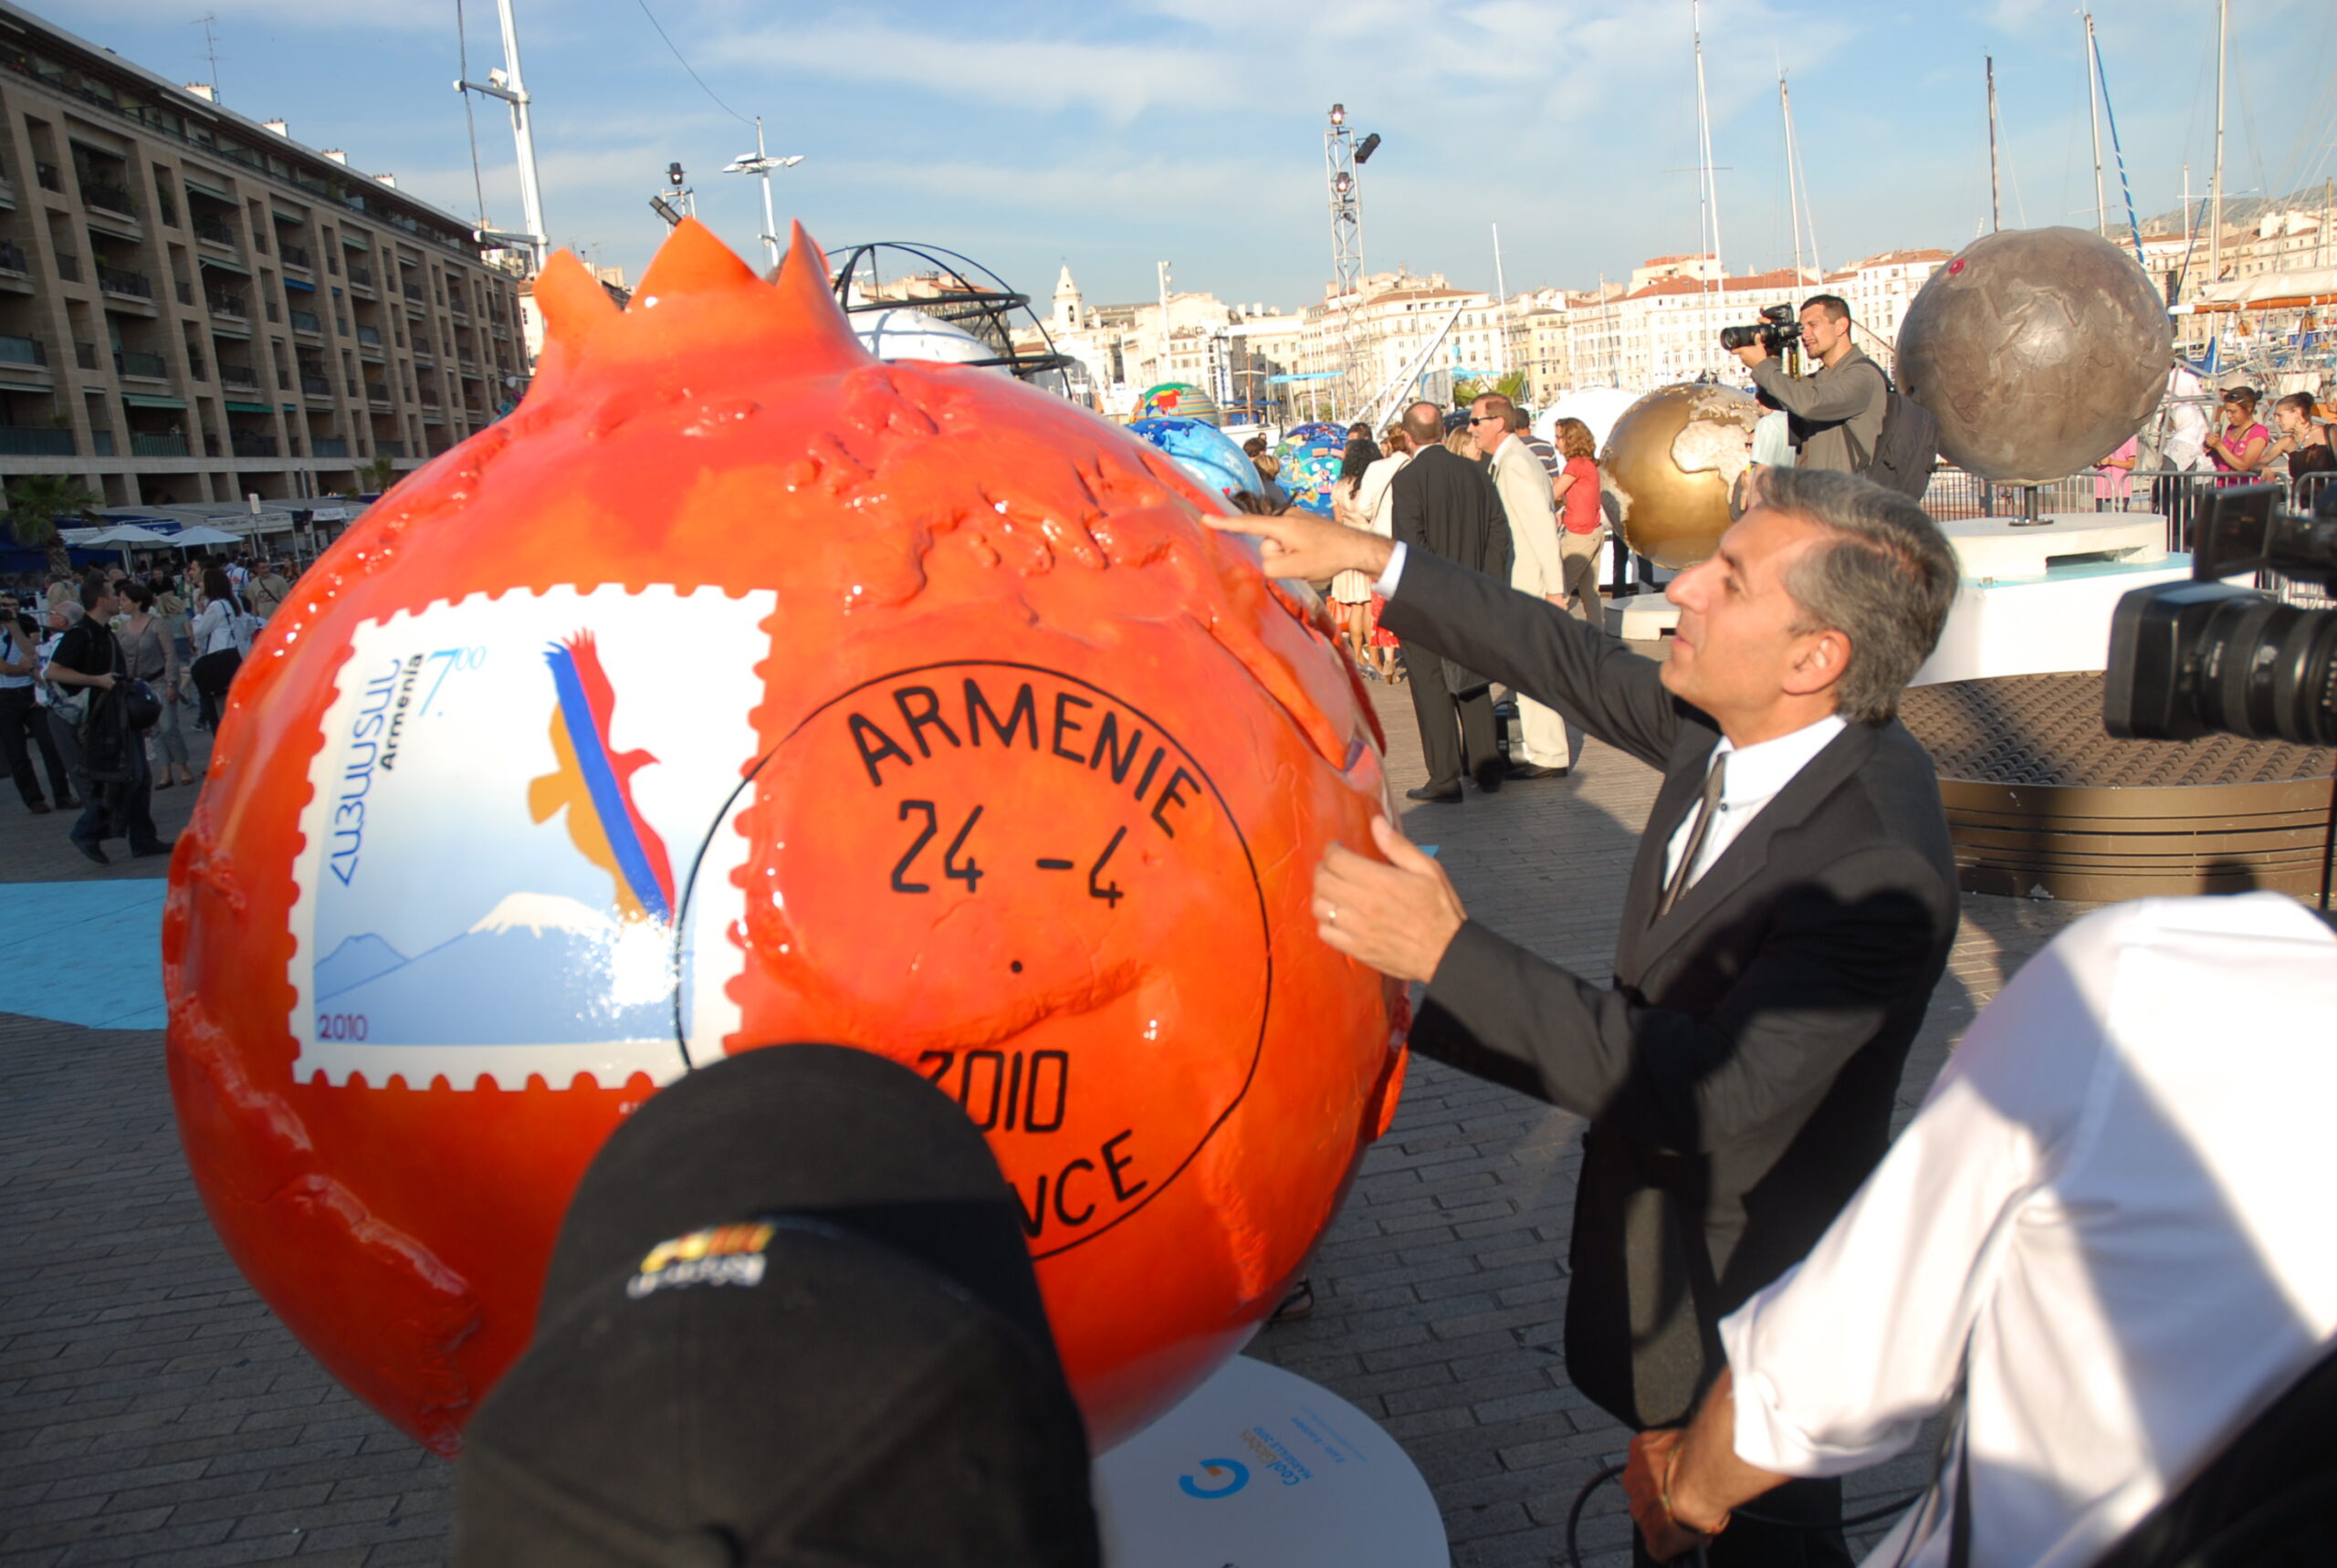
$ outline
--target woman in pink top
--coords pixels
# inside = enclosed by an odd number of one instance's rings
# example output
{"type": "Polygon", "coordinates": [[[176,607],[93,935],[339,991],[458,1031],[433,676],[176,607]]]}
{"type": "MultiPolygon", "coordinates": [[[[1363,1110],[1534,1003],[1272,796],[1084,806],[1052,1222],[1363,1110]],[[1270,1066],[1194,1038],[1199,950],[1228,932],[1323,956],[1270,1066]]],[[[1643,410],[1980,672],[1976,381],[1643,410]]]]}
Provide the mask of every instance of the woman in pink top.
{"type": "Polygon", "coordinates": [[[2126,511],[2132,490],[2132,472],[2137,463],[2138,437],[2132,436],[2096,465],[2096,512],[2126,511]]]}
{"type": "Polygon", "coordinates": [[[2223,394],[2224,425],[2210,434],[2206,444],[2210,460],[2218,473],[2227,476],[2216,481],[2222,485],[2242,484],[2256,476],[2272,439],[2269,430],[2255,418],[2258,397],[2252,389],[2242,387],[2227,390],[2223,394]]]}

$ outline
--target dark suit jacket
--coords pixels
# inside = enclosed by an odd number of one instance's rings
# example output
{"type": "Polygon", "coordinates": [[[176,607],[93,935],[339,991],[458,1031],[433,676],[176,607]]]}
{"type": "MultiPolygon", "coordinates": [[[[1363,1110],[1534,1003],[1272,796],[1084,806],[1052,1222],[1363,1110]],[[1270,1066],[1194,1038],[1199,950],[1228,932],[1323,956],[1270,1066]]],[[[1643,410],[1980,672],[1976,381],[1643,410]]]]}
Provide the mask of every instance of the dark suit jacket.
{"type": "MultiPolygon", "coordinates": [[[[1506,583],[1515,549],[1497,492],[1486,469],[1439,445],[1422,451],[1398,471],[1391,484],[1391,533],[1413,554],[1429,552],[1506,583]]],[[[1456,695],[1483,687],[1487,678],[1449,649],[1435,648],[1443,657],[1448,688],[1456,695]]]]}
{"type": "Polygon", "coordinates": [[[1410,553],[1384,619],[1394,633],[1478,667],[1577,719],[1590,734],[1665,771],[1628,886],[1612,987],[1594,985],[1470,921],[1441,962],[1410,1038],[1420,1051],[1588,1116],[1573,1233],[1566,1343],[1570,1375],[1588,1396],[1634,1427],[1680,1422],[1721,1365],[1716,1322],[1806,1254],[1884,1152],[1900,1070],[1949,953],[1959,914],[1954,864],[1931,758],[1900,723],[1849,727],[1769,801],[1662,920],[1653,922],[1669,839],[1696,805],[1718,729],[1661,686],[1658,665],[1554,607],[1428,555],[1410,553]]]}

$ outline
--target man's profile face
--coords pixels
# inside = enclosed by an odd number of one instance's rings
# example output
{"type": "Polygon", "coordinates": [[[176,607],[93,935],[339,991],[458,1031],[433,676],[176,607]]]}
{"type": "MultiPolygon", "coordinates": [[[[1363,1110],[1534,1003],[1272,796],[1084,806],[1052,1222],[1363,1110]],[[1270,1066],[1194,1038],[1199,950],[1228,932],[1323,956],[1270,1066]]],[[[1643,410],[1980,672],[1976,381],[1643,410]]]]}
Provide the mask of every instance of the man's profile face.
{"type": "Polygon", "coordinates": [[[1507,412],[1493,409],[1481,401],[1471,406],[1468,428],[1481,453],[1490,455],[1496,450],[1508,434],[1507,412]]]}
{"type": "Polygon", "coordinates": [[[1668,585],[1665,594],[1682,612],[1661,677],[1667,690],[1724,723],[1765,711],[1777,698],[1808,633],[1793,630],[1802,612],[1786,588],[1785,572],[1802,553],[1817,545],[1821,529],[1799,517],[1757,506],[1725,532],[1713,557],[1682,573],[1668,585]]]}
{"type": "Polygon", "coordinates": [[[1821,356],[1832,350],[1850,329],[1848,320],[1835,321],[1822,306],[1808,306],[1800,310],[1798,319],[1803,329],[1804,348],[1813,356],[1821,356]]]}

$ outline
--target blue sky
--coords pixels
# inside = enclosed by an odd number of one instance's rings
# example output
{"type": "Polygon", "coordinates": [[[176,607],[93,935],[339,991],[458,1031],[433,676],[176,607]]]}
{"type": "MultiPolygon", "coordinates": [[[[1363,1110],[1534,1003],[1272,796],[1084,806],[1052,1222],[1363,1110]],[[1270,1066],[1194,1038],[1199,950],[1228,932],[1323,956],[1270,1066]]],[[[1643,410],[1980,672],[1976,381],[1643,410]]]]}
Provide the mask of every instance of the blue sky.
{"type": "MultiPolygon", "coordinates": [[[[1331,101],[1386,141],[1362,174],[1367,260],[1490,287],[1497,222],[1509,286],[1583,286],[1697,240],[1689,0],[993,0],[984,5],[646,0],[700,76],[739,115],[764,114],[772,151],[807,156],[776,179],[780,217],[801,216],[822,243],[915,238],[965,252],[1043,300],[1066,259],[1093,301],[1149,298],[1157,259],[1172,261],[1177,287],[1293,307],[1318,295],[1329,269],[1321,135],[1331,101]]],[[[1703,9],[1725,260],[1734,272],[1789,262],[1776,72],[1788,69],[1821,254],[1829,265],[1894,245],[1962,246],[1986,219],[1983,55],[1994,52],[2007,150],[2007,225],[2092,222],[2080,25],[2069,0],[1998,0],[1980,5],[1710,0],[1703,9]]],[[[457,74],[455,0],[50,0],[40,14],[171,78],[204,78],[202,11],[215,10],[224,101],[256,118],[287,117],[294,134],[467,217],[477,206],[457,74]]],[[[634,0],[517,0],[552,239],[638,273],[664,230],[645,204],[676,158],[699,187],[699,214],[744,252],[762,226],[756,182],[717,172],[753,135],[686,74],[634,0]]],[[[2286,189],[2337,172],[2337,6],[2327,0],[2233,0],[2227,190],[2286,189]]],[[[2096,20],[2137,204],[2145,215],[2175,204],[2185,158],[2203,193],[2212,154],[2214,0],[2101,0],[2096,20]]],[[[477,140],[493,219],[518,226],[510,133],[498,105],[480,99],[477,140]]],[[[475,78],[501,59],[492,0],[466,0],[475,78]]]]}

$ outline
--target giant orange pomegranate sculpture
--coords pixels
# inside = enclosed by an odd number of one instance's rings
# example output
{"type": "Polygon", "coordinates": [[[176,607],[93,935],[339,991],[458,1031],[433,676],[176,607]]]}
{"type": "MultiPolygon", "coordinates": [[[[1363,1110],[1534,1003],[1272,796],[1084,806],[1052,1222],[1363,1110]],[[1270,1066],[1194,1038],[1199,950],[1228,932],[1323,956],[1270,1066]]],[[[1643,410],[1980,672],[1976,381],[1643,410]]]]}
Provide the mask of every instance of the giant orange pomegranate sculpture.
{"type": "Polygon", "coordinates": [[[1263,580],[1249,547],[1200,524],[1221,507],[1163,455],[1074,407],[985,371],[874,361],[855,343],[802,231],[774,283],[685,223],[621,313],[573,259],[557,256],[538,283],[550,341],[522,408],[401,484],[303,578],[237,679],[200,807],[174,860],[164,931],[172,1080],[186,1154],[214,1223],[246,1277],[336,1376],[440,1452],[529,1335],[539,1279],[574,1181],[615,1124],[661,1084],[722,1053],[807,1039],[857,1044],[925,1071],[984,1127],[1019,1197],[1051,1318],[1099,1447],[1134,1429],[1203,1378],[1273,1307],[1326,1225],[1401,1085],[1401,994],[1319,944],[1307,909],[1311,867],[1334,837],[1359,843],[1386,795],[1372,715],[1321,621],[1263,580]]]}

